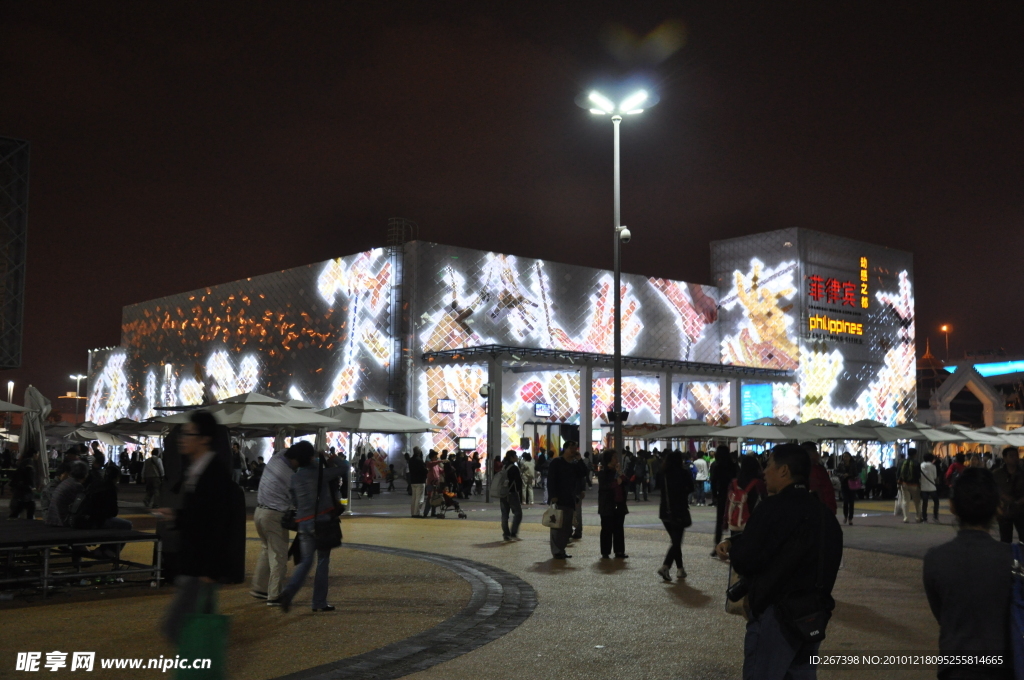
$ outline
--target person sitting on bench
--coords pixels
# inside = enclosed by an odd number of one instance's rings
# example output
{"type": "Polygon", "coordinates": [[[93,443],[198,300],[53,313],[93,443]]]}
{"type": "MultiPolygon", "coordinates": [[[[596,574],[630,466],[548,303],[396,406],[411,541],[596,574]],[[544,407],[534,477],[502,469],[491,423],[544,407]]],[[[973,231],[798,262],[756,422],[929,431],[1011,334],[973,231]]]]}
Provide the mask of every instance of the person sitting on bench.
{"type": "Polygon", "coordinates": [[[73,507],[76,499],[84,490],[84,482],[89,474],[89,467],[84,461],[76,460],[70,463],[68,477],[61,482],[52,493],[45,521],[47,525],[59,527],[70,527],[73,507]]]}

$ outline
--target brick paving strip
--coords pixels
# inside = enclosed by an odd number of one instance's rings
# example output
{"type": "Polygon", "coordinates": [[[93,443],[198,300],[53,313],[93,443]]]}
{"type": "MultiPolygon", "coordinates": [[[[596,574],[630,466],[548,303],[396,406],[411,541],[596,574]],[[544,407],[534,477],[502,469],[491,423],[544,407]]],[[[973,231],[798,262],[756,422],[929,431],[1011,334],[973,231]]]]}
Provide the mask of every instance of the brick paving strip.
{"type": "Polygon", "coordinates": [[[389,680],[418,672],[467,653],[503,636],[520,625],[531,615],[537,604],[536,592],[530,584],[510,573],[492,566],[469,560],[432,553],[374,545],[345,543],[345,547],[428,561],[451,570],[466,580],[473,587],[469,604],[457,614],[426,631],[369,652],[280,677],[274,680],[342,680],[353,678],[372,680],[389,680]]]}

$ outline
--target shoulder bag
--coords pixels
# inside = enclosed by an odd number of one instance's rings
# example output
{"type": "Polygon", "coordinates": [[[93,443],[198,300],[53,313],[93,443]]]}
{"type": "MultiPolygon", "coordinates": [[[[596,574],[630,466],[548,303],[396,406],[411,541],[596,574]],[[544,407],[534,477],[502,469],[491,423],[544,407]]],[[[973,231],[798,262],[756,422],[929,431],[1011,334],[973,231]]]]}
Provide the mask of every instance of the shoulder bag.
{"type": "Polygon", "coordinates": [[[337,508],[333,501],[329,510],[330,518],[326,521],[317,521],[320,496],[322,485],[324,464],[322,457],[319,462],[317,489],[313,521],[315,545],[318,550],[330,550],[341,546],[343,539],[340,518],[337,512],[337,508]]]}

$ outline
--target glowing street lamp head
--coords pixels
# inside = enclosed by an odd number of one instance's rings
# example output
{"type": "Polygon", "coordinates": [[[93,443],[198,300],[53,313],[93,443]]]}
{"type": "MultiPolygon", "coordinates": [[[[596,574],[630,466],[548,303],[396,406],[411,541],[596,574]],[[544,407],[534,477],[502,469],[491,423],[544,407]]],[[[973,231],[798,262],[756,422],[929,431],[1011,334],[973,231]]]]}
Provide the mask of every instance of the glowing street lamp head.
{"type": "Polygon", "coordinates": [[[577,105],[595,115],[613,115],[613,118],[618,116],[639,114],[658,103],[659,97],[646,89],[639,89],[631,91],[624,95],[622,90],[613,90],[611,97],[595,89],[577,96],[576,101],[577,105]]]}
{"type": "Polygon", "coordinates": [[[944,332],[948,332],[949,328],[948,325],[942,325],[941,327],[941,331],[944,332]]]}
{"type": "Polygon", "coordinates": [[[611,100],[595,90],[590,92],[587,99],[598,108],[596,109],[592,108],[589,110],[593,113],[602,114],[610,114],[615,110],[615,106],[611,100]]]}
{"type": "Polygon", "coordinates": [[[630,114],[639,113],[644,110],[640,107],[648,100],[648,93],[644,90],[640,90],[628,96],[620,103],[618,108],[620,112],[630,114]]]}

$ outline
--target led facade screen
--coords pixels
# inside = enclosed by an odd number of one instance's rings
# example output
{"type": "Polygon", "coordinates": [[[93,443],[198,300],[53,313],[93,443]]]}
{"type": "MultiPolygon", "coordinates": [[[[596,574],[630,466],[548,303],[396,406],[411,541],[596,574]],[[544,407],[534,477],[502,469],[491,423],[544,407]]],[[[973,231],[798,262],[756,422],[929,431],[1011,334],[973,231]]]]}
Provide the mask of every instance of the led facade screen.
{"type": "MultiPolygon", "coordinates": [[[[378,249],[128,306],[123,312],[121,345],[90,353],[87,418],[100,424],[122,417],[142,419],[159,414],[158,406],[204,403],[251,391],[307,401],[323,409],[358,397],[395,405],[399,410],[439,426],[439,432],[415,437],[411,444],[453,450],[461,439],[474,439],[476,450],[487,450],[487,418],[480,390],[489,380],[485,360],[459,364],[428,361],[430,352],[486,346],[502,346],[511,360],[502,377],[501,450],[516,447],[530,422],[538,418],[580,426],[581,370],[576,365],[541,366],[518,359],[517,348],[567,353],[612,354],[611,273],[601,270],[416,241],[405,245],[403,258],[378,249]]],[[[912,419],[915,404],[913,274],[910,254],[794,228],[712,244],[714,287],[629,274],[622,277],[624,354],[644,358],[794,370],[796,381],[759,388],[758,406],[783,419],[820,417],[845,423],[867,417],[890,423],[912,419]]],[[[661,423],[696,418],[723,425],[731,415],[728,383],[676,374],[666,399],[656,373],[623,377],[623,408],[631,413],[629,423],[661,423]]],[[[590,391],[594,429],[600,427],[613,403],[613,382],[608,372],[595,374],[590,391]]]]}
{"type": "Polygon", "coordinates": [[[712,269],[721,293],[721,358],[723,363],[793,369],[798,378],[795,386],[776,386],[773,391],[776,416],[787,420],[820,418],[847,423],[867,418],[893,425],[911,420],[916,414],[915,334],[912,255],[905,252],[803,229],[789,229],[712,243],[712,269]]]}

